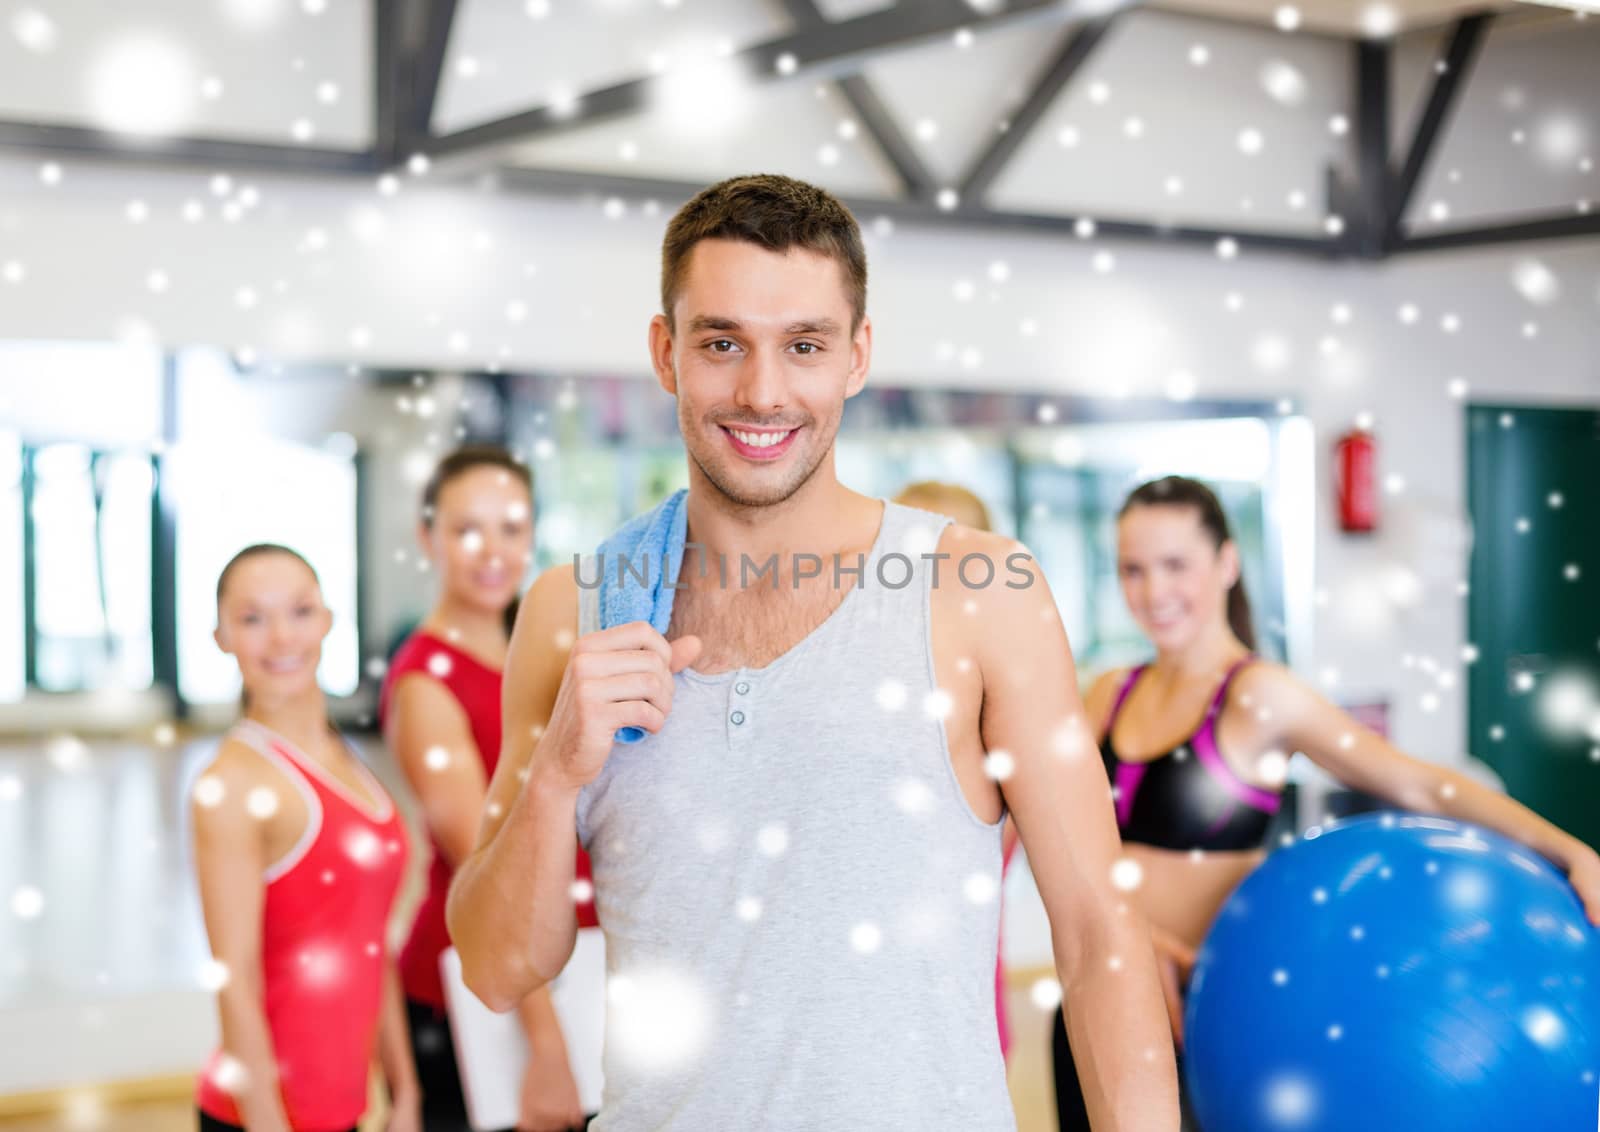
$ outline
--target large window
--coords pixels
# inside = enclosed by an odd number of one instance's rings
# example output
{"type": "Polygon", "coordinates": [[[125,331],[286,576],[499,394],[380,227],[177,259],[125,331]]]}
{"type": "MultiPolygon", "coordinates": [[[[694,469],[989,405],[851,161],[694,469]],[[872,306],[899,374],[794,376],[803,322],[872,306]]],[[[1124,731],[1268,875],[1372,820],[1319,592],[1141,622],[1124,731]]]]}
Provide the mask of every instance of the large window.
{"type": "Polygon", "coordinates": [[[145,689],[152,684],[151,597],[151,464],[147,453],[96,451],[80,444],[58,443],[31,450],[33,488],[30,505],[33,533],[35,620],[35,684],[52,692],[145,689]]]}
{"type": "Polygon", "coordinates": [[[302,554],[318,573],[324,598],[333,614],[333,627],[325,643],[318,677],[329,694],[349,695],[359,683],[357,511],[357,472],[352,454],[258,438],[225,447],[200,443],[179,445],[170,455],[172,501],[178,514],[176,568],[179,688],[182,696],[192,703],[216,703],[236,699],[240,687],[236,665],[215,646],[215,585],[222,568],[237,551],[255,542],[284,544],[302,554]]]}
{"type": "Polygon", "coordinates": [[[1076,424],[1019,431],[1013,443],[1019,467],[1021,534],[1043,565],[1082,666],[1095,670],[1144,659],[1150,649],[1126,608],[1118,579],[1115,517],[1128,493],[1139,484],[1167,474],[1184,475],[1204,481],[1215,491],[1227,515],[1240,555],[1245,588],[1252,602],[1259,651],[1281,658],[1287,655],[1280,556],[1282,532],[1273,529],[1267,507],[1281,472],[1275,467],[1274,434],[1283,424],[1258,418],[1197,418],[1157,421],[1076,424]]]}

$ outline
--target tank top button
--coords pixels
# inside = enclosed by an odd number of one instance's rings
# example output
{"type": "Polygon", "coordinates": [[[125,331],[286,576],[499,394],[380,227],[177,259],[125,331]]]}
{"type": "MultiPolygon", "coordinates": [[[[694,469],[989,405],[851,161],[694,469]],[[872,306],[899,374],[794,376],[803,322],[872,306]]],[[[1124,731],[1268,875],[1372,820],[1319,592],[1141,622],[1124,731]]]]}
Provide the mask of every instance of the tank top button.
{"type": "Polygon", "coordinates": [[[743,695],[748,693],[750,689],[750,685],[747,682],[741,681],[736,683],[734,689],[737,694],[743,695]]]}
{"type": "Polygon", "coordinates": [[[745,714],[741,711],[734,711],[730,716],[730,721],[735,725],[741,725],[745,720],[745,714]]]}

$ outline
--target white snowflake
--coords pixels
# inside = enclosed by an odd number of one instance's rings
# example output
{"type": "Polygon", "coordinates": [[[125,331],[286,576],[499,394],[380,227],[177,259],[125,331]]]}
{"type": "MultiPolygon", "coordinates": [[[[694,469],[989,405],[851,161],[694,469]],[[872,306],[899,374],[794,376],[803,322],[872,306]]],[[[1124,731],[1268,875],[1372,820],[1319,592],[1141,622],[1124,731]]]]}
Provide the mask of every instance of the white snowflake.
{"type": "Polygon", "coordinates": [[[1120,891],[1131,892],[1139,888],[1142,884],[1144,877],[1142,866],[1135,859],[1121,856],[1111,867],[1110,875],[1113,886],[1120,891]]]}
{"type": "Polygon", "coordinates": [[[383,848],[379,838],[370,829],[358,828],[350,831],[343,840],[343,849],[346,855],[357,864],[366,867],[374,866],[380,861],[383,848]]]}
{"type": "Polygon", "coordinates": [[[908,696],[908,689],[904,684],[894,680],[886,680],[878,687],[875,697],[878,706],[884,711],[897,712],[905,706],[908,696]]]}
{"type": "Polygon", "coordinates": [[[246,798],[246,811],[257,820],[265,820],[271,818],[279,810],[279,798],[276,791],[270,787],[258,786],[249,791],[246,798]]]}
{"type": "Polygon", "coordinates": [[[850,943],[853,950],[862,955],[872,955],[880,949],[882,941],[882,933],[880,928],[872,922],[864,921],[853,926],[850,932],[850,943]]]}
{"type": "Polygon", "coordinates": [[[10,903],[12,912],[18,919],[27,920],[35,919],[42,913],[44,906],[44,896],[37,887],[23,885],[14,890],[10,903]]]}
{"type": "Polygon", "coordinates": [[[199,982],[202,988],[211,992],[216,992],[226,986],[230,978],[230,972],[227,964],[219,960],[212,958],[203,963],[199,975],[199,982]]]}
{"type": "Polygon", "coordinates": [[[999,782],[1007,781],[1014,773],[1016,766],[1015,758],[1011,753],[1002,749],[995,749],[986,755],[983,764],[986,775],[993,780],[999,782]]]}
{"type": "Polygon", "coordinates": [[[968,876],[963,886],[963,891],[967,900],[976,905],[985,905],[992,902],[998,892],[998,883],[992,875],[985,873],[975,873],[968,876]]]}
{"type": "Polygon", "coordinates": [[[757,840],[758,849],[766,856],[774,858],[784,855],[790,843],[790,836],[786,825],[780,822],[766,824],[758,831],[757,840]]]}

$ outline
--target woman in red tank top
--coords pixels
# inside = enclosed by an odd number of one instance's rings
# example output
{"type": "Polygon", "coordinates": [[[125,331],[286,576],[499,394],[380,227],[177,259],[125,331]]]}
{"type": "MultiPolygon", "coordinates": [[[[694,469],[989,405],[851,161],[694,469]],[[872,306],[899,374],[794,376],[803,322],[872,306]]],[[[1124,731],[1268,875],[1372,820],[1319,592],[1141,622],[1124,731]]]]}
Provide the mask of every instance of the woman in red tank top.
{"type": "MultiPolygon", "coordinates": [[[[454,868],[475,846],[489,781],[500,754],[501,726],[500,682],[518,592],[530,560],[533,540],[532,487],[528,470],[501,449],[471,445],[444,458],[424,489],[420,538],[440,581],[436,605],[392,659],[380,698],[380,716],[387,739],[420,802],[433,850],[426,892],[400,962],[428,1132],[463,1132],[468,1128],[458,1068],[445,1013],[439,957],[450,944],[444,907],[454,868]]],[[[581,1126],[585,1119],[548,989],[535,992],[518,1007],[531,1052],[522,1083],[519,1129],[535,1132],[581,1126]]],[[[581,926],[595,926],[587,860],[580,851],[575,889],[581,926]]]]}
{"type": "Polygon", "coordinates": [[[218,645],[237,660],[243,680],[245,714],[194,785],[191,802],[198,881],[218,992],[222,1042],[201,1076],[196,1093],[202,1131],[246,1128],[250,1132],[340,1132],[354,1127],[366,1108],[369,1068],[376,1048],[391,1094],[387,1132],[421,1132],[419,1087],[408,1044],[398,980],[385,944],[387,921],[407,858],[404,825],[388,795],[330,726],[316,671],[331,620],[312,569],[296,552],[275,545],[255,545],[240,552],[224,569],[218,584],[218,645]]]}

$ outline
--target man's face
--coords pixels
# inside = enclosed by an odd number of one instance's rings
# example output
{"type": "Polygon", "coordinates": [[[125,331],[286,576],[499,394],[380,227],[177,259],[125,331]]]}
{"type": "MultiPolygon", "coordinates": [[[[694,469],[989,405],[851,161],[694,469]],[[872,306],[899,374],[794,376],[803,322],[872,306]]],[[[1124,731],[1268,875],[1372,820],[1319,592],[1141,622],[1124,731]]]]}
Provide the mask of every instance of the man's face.
{"type": "Polygon", "coordinates": [[[680,427],[688,454],[713,486],[737,506],[754,507],[780,504],[803,486],[830,455],[846,399],[863,388],[870,357],[871,327],[866,318],[853,334],[845,271],[839,260],[795,247],[779,254],[740,240],[710,239],[694,245],[674,306],[672,329],[660,314],[651,323],[652,358],[662,387],[677,397],[680,427]]]}

